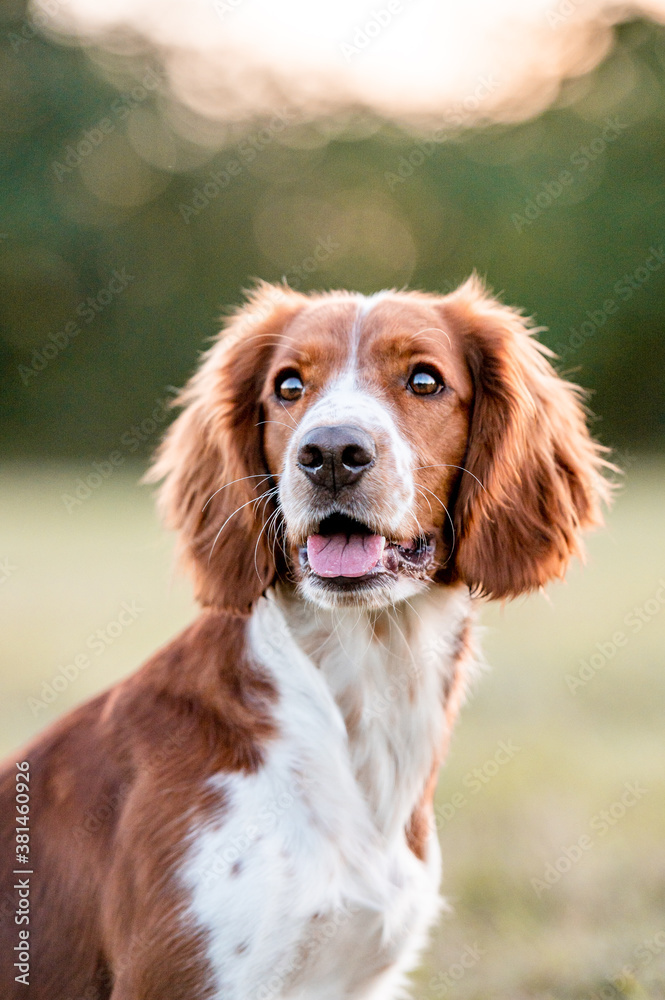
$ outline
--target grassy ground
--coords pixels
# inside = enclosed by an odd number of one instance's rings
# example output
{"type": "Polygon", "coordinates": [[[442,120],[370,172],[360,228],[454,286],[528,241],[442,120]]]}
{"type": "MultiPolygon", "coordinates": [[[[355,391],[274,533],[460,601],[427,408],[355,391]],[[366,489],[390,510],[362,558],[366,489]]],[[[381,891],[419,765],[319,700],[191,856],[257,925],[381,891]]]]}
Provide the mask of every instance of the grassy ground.
{"type": "MultiPolygon", "coordinates": [[[[665,591],[658,582],[665,579],[664,462],[634,462],[606,530],[591,538],[589,564],[572,570],[567,583],[550,588],[549,595],[485,610],[483,645],[490,667],[462,716],[439,786],[437,812],[444,857],[444,889],[451,908],[442,919],[413,994],[422,1000],[451,996],[461,1000],[602,1000],[665,997],[665,734],[662,727],[665,690],[665,591]]],[[[91,466],[7,466],[0,477],[0,612],[2,616],[0,752],[10,752],[64,711],[123,676],[192,618],[194,610],[186,583],[172,573],[171,541],[158,529],[148,491],[135,486],[138,470],[118,469],[75,506],[77,478],[94,472],[91,466]],[[51,681],[81,653],[90,663],[72,680],[51,681]],[[134,619],[125,628],[114,623],[124,602],[134,607],[134,619]]]]}

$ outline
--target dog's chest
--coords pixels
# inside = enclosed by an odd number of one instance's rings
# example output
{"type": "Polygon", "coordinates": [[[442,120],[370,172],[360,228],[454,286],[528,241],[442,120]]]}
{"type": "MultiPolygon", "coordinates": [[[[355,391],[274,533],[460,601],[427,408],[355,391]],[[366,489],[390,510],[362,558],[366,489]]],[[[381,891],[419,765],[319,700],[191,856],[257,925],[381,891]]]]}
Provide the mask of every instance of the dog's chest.
{"type": "Polygon", "coordinates": [[[419,860],[406,845],[405,826],[431,765],[432,742],[441,739],[442,709],[426,713],[419,697],[432,704],[430,691],[415,692],[418,678],[402,676],[394,663],[383,677],[382,666],[355,644],[359,637],[348,634],[347,657],[334,647],[313,667],[312,659],[293,638],[276,604],[264,602],[250,632],[254,655],[272,671],[280,698],[276,712],[280,735],[267,748],[264,763],[254,775],[219,774],[220,809],[205,828],[193,832],[185,877],[192,895],[187,917],[206,932],[208,959],[214,975],[215,996],[231,1000],[253,997],[312,1000],[393,995],[391,981],[414,959],[438,907],[439,855],[435,836],[430,841],[427,862],[419,860]],[[350,682],[349,671],[364,665],[365,690],[350,682]],[[399,711],[411,699],[408,713],[399,711]]]}

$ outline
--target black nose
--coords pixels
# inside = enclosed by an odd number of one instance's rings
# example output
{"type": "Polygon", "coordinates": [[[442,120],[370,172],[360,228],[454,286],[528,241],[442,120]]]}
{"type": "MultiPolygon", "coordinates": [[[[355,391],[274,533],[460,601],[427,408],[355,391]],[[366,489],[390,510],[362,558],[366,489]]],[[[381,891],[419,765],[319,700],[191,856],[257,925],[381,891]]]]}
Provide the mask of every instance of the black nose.
{"type": "Polygon", "coordinates": [[[334,425],[313,428],[303,438],[298,453],[298,465],[303,471],[316,485],[335,493],[342,487],[353,484],[373,465],[376,454],[375,444],[371,437],[359,427],[350,425],[334,425]]]}

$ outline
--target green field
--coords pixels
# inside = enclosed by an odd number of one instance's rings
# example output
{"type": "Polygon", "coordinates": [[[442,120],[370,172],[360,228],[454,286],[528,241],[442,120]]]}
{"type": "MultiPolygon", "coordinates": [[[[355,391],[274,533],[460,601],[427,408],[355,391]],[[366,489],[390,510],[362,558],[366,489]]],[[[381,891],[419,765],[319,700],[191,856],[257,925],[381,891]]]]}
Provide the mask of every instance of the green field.
{"type": "MultiPolygon", "coordinates": [[[[665,588],[665,476],[665,462],[633,460],[607,528],[590,539],[588,566],[574,566],[567,583],[551,587],[548,595],[484,610],[483,648],[489,665],[461,718],[439,786],[437,810],[444,861],[444,891],[451,908],[442,917],[413,995],[423,1000],[450,996],[462,1000],[665,998],[665,588]],[[575,683],[585,662],[584,683],[575,683]]],[[[195,612],[187,583],[172,570],[172,541],[158,527],[148,489],[135,485],[141,470],[118,469],[76,506],[66,499],[93,466],[39,465],[7,465],[0,477],[3,516],[0,528],[0,611],[2,615],[2,752],[11,752],[55,717],[122,677],[191,619],[195,612]],[[69,666],[83,653],[90,664],[71,681],[50,682],[69,666]],[[125,626],[115,624],[123,602],[134,609],[125,626]]]]}

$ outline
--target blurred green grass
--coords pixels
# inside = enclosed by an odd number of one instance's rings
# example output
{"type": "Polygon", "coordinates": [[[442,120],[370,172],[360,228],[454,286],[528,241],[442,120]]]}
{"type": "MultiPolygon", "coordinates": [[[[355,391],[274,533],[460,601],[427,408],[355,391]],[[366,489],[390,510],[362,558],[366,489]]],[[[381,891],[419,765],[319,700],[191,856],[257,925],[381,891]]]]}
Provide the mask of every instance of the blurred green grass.
{"type": "MultiPolygon", "coordinates": [[[[637,607],[653,609],[659,579],[665,579],[664,460],[641,459],[633,461],[606,529],[590,538],[588,566],[573,566],[566,583],[550,587],[549,595],[484,609],[482,644],[491,670],[485,671],[459,722],[439,785],[437,806],[444,861],[443,889],[451,909],[442,916],[413,993],[417,998],[580,1000],[665,997],[665,734],[662,727],[665,698],[665,615],[661,605],[635,633],[624,620],[637,607]],[[565,681],[619,630],[628,640],[605,660],[586,685],[571,693],[565,681]],[[532,884],[586,834],[591,844],[556,882],[538,895],[532,884]],[[646,790],[631,806],[617,807],[628,782],[646,790]],[[617,816],[603,833],[602,815],[609,808],[617,816]]],[[[0,752],[9,753],[59,715],[128,673],[195,616],[188,584],[173,572],[172,542],[158,526],[149,490],[136,485],[141,469],[119,468],[69,512],[62,496],[74,493],[78,478],[92,473],[91,465],[9,464],[0,473],[0,613],[2,617],[2,718],[0,752]],[[91,663],[51,704],[31,710],[29,698],[41,699],[44,684],[84,651],[91,663]],[[116,637],[108,633],[124,601],[142,610],[116,637]]]]}

